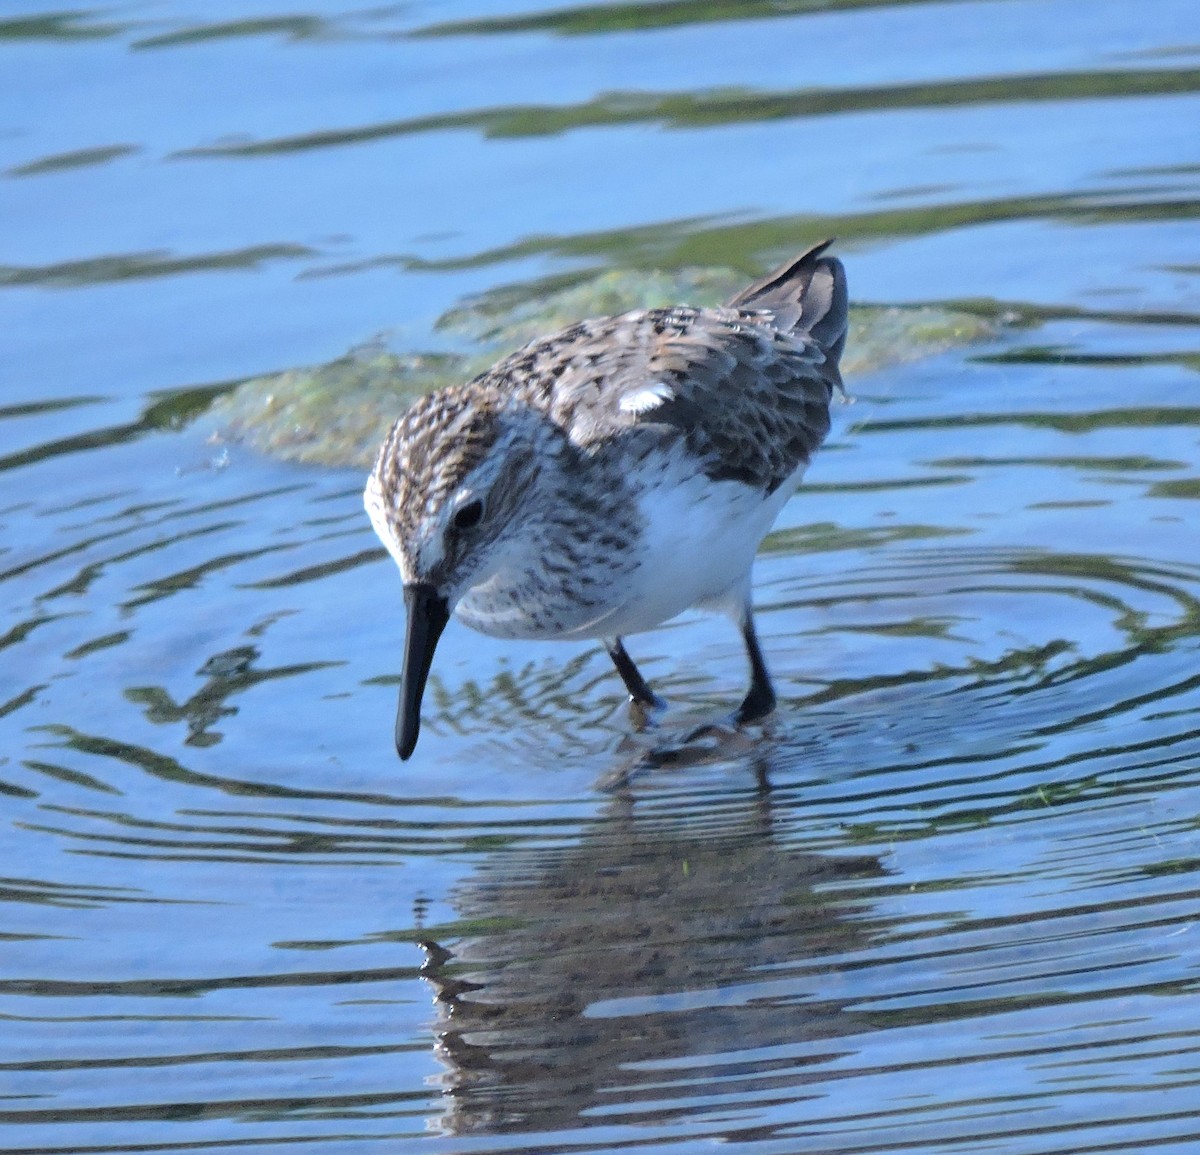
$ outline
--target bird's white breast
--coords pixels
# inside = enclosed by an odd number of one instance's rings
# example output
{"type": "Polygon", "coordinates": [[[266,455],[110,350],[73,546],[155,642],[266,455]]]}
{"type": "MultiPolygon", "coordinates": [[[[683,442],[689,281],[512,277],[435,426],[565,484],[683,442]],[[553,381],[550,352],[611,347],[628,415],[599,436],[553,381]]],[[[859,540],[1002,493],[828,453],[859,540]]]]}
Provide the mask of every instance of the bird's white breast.
{"type": "Polygon", "coordinates": [[[665,461],[654,458],[627,479],[640,508],[644,529],[632,546],[639,564],[613,591],[608,610],[567,636],[598,637],[635,633],[653,628],[693,606],[738,612],[748,595],[750,570],[757,548],[803,476],[803,466],[770,495],[737,481],[713,481],[700,473],[682,448],[665,461]]]}

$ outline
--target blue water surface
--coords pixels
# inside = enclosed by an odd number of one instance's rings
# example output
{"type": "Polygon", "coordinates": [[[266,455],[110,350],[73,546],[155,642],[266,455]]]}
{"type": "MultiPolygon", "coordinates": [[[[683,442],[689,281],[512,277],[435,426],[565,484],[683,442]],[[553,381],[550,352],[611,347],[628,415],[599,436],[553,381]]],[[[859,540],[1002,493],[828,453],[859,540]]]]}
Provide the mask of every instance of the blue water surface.
{"type": "MultiPolygon", "coordinates": [[[[1063,0],[435,3],[370,6],[140,0],[89,9],[7,0],[0,26],[0,1152],[683,1151],[1191,1151],[1197,1148],[1200,806],[1200,246],[1200,39],[1191,0],[1063,0]],[[990,337],[858,375],[852,412],[767,540],[754,578],[760,628],[782,701],[770,727],[676,761],[649,758],[600,647],[496,642],[451,626],[439,651],[421,747],[402,767],[390,737],[403,625],[398,578],[361,512],[362,470],[289,464],[209,435],[211,402],[254,375],[328,362],[372,340],[401,351],[453,347],[436,319],[475,293],[612,269],[734,268],[746,276],[834,234],[858,303],[963,309],[988,320],[990,337]]],[[[690,615],[628,643],[681,724],[726,710],[745,688],[741,643],[726,621],[690,615]]]]}

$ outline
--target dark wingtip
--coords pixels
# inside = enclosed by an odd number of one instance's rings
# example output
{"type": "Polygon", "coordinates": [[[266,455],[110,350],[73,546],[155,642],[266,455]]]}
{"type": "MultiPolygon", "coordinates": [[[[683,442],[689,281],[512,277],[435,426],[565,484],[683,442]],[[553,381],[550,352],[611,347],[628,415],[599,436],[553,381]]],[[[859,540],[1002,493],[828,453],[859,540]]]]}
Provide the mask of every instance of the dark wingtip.
{"type": "Polygon", "coordinates": [[[826,250],[836,243],[838,238],[834,235],[825,240],[815,244],[797,258],[794,263],[799,263],[809,260],[814,260],[824,254],[826,250]]]}
{"type": "Polygon", "coordinates": [[[838,362],[845,342],[848,320],[848,299],[845,270],[837,257],[823,255],[836,238],[830,238],[815,245],[744,289],[729,301],[729,307],[767,312],[772,316],[774,325],[782,331],[811,337],[825,354],[825,366],[822,372],[833,387],[841,388],[838,362]]]}
{"type": "MultiPolygon", "coordinates": [[[[815,266],[827,249],[835,243],[837,237],[831,237],[812,246],[782,264],[763,277],[742,289],[727,302],[729,307],[742,307],[768,300],[780,294],[785,295],[806,289],[815,266]]],[[[827,259],[829,264],[841,269],[840,261],[832,257],[827,259]]]]}

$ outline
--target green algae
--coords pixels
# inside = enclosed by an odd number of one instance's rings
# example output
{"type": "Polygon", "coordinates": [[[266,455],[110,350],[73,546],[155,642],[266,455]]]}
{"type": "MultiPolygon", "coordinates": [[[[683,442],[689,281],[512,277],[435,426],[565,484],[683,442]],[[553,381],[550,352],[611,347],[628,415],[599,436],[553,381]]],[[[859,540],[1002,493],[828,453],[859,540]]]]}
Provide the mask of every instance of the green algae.
{"type": "MultiPolygon", "coordinates": [[[[360,347],[329,363],[253,378],[217,399],[210,414],[214,439],[242,442],[270,456],[311,464],[368,467],[391,423],[415,397],[431,390],[471,379],[504,354],[541,335],[550,334],[581,319],[676,303],[715,305],[727,299],[745,283],[745,275],[734,270],[690,268],[673,273],[620,270],[492,290],[444,313],[435,328],[457,347],[451,352],[396,353],[379,344],[360,347]]],[[[858,306],[851,308],[851,326],[842,368],[848,377],[992,337],[998,323],[985,315],[930,306],[910,307],[858,306]]]]}

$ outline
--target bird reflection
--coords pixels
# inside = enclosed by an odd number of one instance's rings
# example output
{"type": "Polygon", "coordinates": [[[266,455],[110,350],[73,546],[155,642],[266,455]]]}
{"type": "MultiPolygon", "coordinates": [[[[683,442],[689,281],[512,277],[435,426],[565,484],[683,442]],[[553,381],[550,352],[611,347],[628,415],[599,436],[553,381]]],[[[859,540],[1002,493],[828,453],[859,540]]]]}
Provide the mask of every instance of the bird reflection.
{"type": "Polygon", "coordinates": [[[818,1058],[784,1060],[764,1049],[836,1037],[851,1030],[841,1001],[828,995],[820,959],[862,947],[871,924],[847,916],[855,900],[854,880],[876,879],[884,872],[876,857],[810,853],[786,847],[769,791],[762,788],[731,798],[728,793],[664,804],[625,794],[614,799],[577,844],[567,849],[497,857],[460,890],[455,902],[463,918],[485,928],[449,947],[427,938],[423,974],[435,992],[438,1014],[436,1051],[443,1064],[444,1114],[437,1125],[454,1134],[553,1129],[636,1109],[639,1100],[663,1100],[673,1061],[688,1059],[687,1095],[728,1091],[730,1077],[741,1094],[797,1080],[797,1071],[818,1058]]]}

